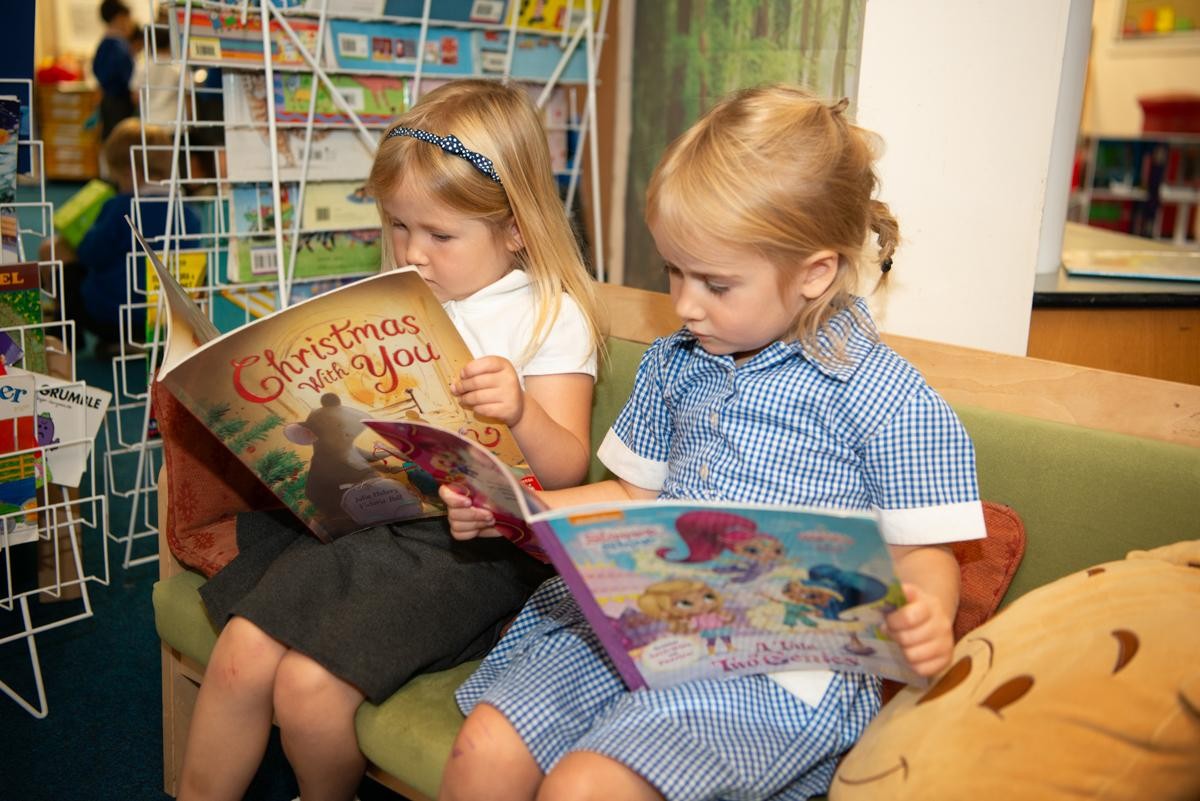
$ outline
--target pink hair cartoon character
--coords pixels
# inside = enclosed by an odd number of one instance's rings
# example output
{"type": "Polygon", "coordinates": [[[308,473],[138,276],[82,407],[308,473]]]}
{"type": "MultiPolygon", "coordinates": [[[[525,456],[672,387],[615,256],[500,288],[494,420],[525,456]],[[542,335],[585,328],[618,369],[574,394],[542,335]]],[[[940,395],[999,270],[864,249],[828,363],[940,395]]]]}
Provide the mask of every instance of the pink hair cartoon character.
{"type": "Polygon", "coordinates": [[[732,574],[730,581],[734,583],[748,583],[769,572],[779,565],[785,558],[783,544],[775,537],[758,530],[755,522],[735,514],[714,510],[697,510],[684,513],[676,520],[676,528],[689,551],[683,558],[675,559],[669,558],[670,548],[661,548],[656,552],[659,557],[668,561],[687,563],[707,562],[719,558],[728,563],[713,567],[714,572],[732,574]]]}

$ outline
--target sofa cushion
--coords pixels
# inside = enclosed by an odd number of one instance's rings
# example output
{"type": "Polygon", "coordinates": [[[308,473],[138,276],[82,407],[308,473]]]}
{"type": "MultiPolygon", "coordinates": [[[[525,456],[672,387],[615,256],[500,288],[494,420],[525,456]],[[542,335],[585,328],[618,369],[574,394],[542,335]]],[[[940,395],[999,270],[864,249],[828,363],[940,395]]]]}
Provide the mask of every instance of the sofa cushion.
{"type": "Polygon", "coordinates": [[[1200,643],[1200,539],[1147,551],[1135,551],[1126,559],[1079,571],[1026,594],[957,644],[952,665],[929,689],[907,688],[888,704],[840,766],[829,795],[834,801],[987,798],[1200,799],[1200,666],[1195,659],[1200,643]]]}
{"type": "Polygon", "coordinates": [[[151,388],[154,410],[163,441],[163,458],[170,487],[168,513],[165,535],[172,554],[183,564],[212,576],[237,554],[235,519],[237,512],[278,507],[279,502],[265,485],[181,403],[155,381],[151,388]]]}
{"type": "Polygon", "coordinates": [[[984,516],[987,535],[985,539],[952,543],[951,547],[959,564],[961,576],[960,600],[954,625],[955,641],[989,619],[996,610],[1021,562],[1025,549],[1025,530],[1021,519],[1013,509],[1002,504],[984,502],[984,516]]]}

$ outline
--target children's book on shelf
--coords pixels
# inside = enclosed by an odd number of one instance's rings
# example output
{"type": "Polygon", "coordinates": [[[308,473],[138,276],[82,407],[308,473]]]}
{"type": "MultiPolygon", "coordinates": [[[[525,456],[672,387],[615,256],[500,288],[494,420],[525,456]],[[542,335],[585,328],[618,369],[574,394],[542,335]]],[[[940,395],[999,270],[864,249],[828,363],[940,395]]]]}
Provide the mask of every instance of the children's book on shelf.
{"type": "MultiPolygon", "coordinates": [[[[410,75],[415,72],[422,29],[422,25],[390,22],[371,22],[343,19],[333,19],[329,22],[327,48],[332,67],[343,69],[366,69],[387,71],[410,75]]],[[[426,29],[422,70],[423,74],[446,76],[468,76],[476,73],[473,32],[467,29],[431,26],[426,29]]]]}
{"type": "MultiPolygon", "coordinates": [[[[371,228],[355,228],[376,219],[374,201],[366,192],[363,182],[306,183],[293,278],[303,279],[333,276],[361,275],[376,271],[381,261],[381,232],[377,225],[371,228]]],[[[235,235],[229,239],[228,281],[242,283],[273,279],[277,274],[277,250],[273,233],[277,215],[270,185],[235,185],[230,194],[230,227],[235,235]]],[[[279,222],[285,233],[283,240],[284,258],[289,260],[291,252],[291,231],[296,207],[292,200],[298,190],[298,184],[281,184],[279,222]]]]}
{"type": "Polygon", "coordinates": [[[420,420],[475,436],[522,480],[537,485],[510,431],[502,423],[478,417],[458,403],[449,388],[472,357],[447,314],[414,270],[389,271],[365,278],[256,320],[222,336],[143,241],[157,269],[169,313],[165,351],[156,378],[287,505],[318,538],[327,541],[371,525],[442,514],[435,480],[410,462],[396,458],[362,422],[368,418],[420,420]]]}
{"type": "Polygon", "coordinates": [[[548,558],[561,575],[629,687],[658,689],[689,680],[798,669],[827,669],[872,673],[908,682],[919,681],[883,627],[884,616],[905,602],[875,515],[797,507],[682,501],[658,501],[599,504],[549,510],[479,444],[454,432],[407,420],[367,420],[365,424],[385,439],[396,458],[411,461],[441,482],[459,486],[479,505],[492,511],[499,532],[531,553],[548,558]]]}
{"type": "Polygon", "coordinates": [[[87,466],[92,447],[111,400],[111,393],[80,381],[71,381],[47,375],[30,373],[16,369],[9,371],[10,376],[30,376],[36,388],[35,423],[36,444],[40,447],[48,473],[48,480],[57,485],[78,488],[87,466]]]}
{"type": "MultiPolygon", "coordinates": [[[[196,289],[204,284],[207,273],[208,253],[203,251],[179,251],[170,253],[167,263],[172,267],[181,286],[188,289],[196,289]]],[[[158,282],[157,272],[150,258],[145,258],[145,282],[147,307],[145,319],[145,334],[147,342],[153,342],[157,328],[158,282]]]]}
{"type": "MultiPolygon", "coordinates": [[[[463,22],[497,24],[504,22],[507,0],[440,0],[430,6],[430,20],[449,22],[463,22]]],[[[418,19],[423,17],[425,0],[386,0],[384,11],[385,16],[418,19]]]]}
{"type": "Polygon", "coordinates": [[[508,31],[476,31],[479,56],[480,72],[485,76],[501,76],[506,74],[517,80],[544,80],[556,70],[561,60],[565,59],[566,63],[558,79],[565,83],[582,83],[587,81],[586,51],[582,43],[567,51],[568,43],[561,42],[559,38],[533,34],[518,34],[513,50],[511,64],[508,64],[508,31]]]}
{"type": "Polygon", "coordinates": [[[39,271],[39,264],[34,262],[0,265],[0,327],[18,346],[22,354],[19,363],[6,365],[19,367],[34,372],[47,373],[39,271]]]}
{"type": "MultiPolygon", "coordinates": [[[[270,141],[265,75],[258,73],[224,71],[222,77],[222,89],[226,144],[226,177],[233,182],[268,182],[272,181],[271,150],[277,151],[280,180],[299,181],[302,173],[305,135],[304,127],[277,127],[275,141],[270,141]]],[[[355,130],[318,128],[312,132],[308,173],[308,180],[364,180],[369,173],[374,152],[355,130]]]]}
{"type": "MultiPolygon", "coordinates": [[[[193,9],[190,16],[190,28],[187,9],[177,8],[172,20],[172,52],[181,54],[185,28],[187,33],[189,60],[195,62],[217,62],[229,66],[241,65],[252,68],[263,63],[262,15],[257,11],[243,15],[238,5],[222,6],[208,6],[193,9]]],[[[284,67],[304,67],[307,63],[278,21],[269,22],[270,50],[273,64],[284,67]]],[[[315,52],[318,30],[318,20],[292,16],[288,21],[298,40],[310,54],[315,52]]]]}
{"type": "MultiPolygon", "coordinates": [[[[365,126],[384,126],[409,108],[409,81],[405,77],[382,75],[333,75],[328,78],[337,90],[338,94],[365,126]]],[[[307,122],[313,84],[317,85],[317,96],[314,111],[314,123],[351,125],[350,117],[335,103],[326,86],[307,73],[277,73],[274,77],[276,112],[277,121],[287,123],[302,123],[307,122]]]]}
{"type": "Polygon", "coordinates": [[[34,376],[28,373],[18,374],[14,372],[0,377],[0,455],[0,469],[0,551],[7,545],[16,545],[32,541],[38,537],[37,508],[39,504],[39,495],[45,481],[45,465],[37,440],[36,401],[36,384],[34,376]]]}
{"type": "MultiPolygon", "coordinates": [[[[517,18],[516,23],[519,28],[531,29],[550,32],[574,32],[578,26],[585,24],[588,5],[594,9],[593,24],[598,27],[603,3],[596,0],[517,0],[512,3],[510,14],[515,14],[517,18]]],[[[511,23],[510,17],[504,21],[511,23]]]]}

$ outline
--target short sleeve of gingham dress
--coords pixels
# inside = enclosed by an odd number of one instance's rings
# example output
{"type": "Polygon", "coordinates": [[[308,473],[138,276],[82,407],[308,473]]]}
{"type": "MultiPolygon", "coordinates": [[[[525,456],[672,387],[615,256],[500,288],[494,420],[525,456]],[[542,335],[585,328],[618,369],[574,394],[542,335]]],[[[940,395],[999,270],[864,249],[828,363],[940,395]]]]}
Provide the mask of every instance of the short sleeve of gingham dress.
{"type": "Polygon", "coordinates": [[[667,403],[663,375],[663,361],[665,357],[667,340],[659,339],[653,343],[642,356],[630,397],[607,434],[598,451],[599,458],[618,477],[639,487],[650,490],[661,490],[667,476],[671,439],[671,413],[667,403]]]}
{"type": "Polygon", "coordinates": [[[986,536],[976,479],[974,448],[968,435],[949,404],[927,385],[922,384],[879,429],[867,439],[863,453],[863,476],[870,495],[879,509],[885,537],[893,545],[913,545],[982,538],[986,536]]]}

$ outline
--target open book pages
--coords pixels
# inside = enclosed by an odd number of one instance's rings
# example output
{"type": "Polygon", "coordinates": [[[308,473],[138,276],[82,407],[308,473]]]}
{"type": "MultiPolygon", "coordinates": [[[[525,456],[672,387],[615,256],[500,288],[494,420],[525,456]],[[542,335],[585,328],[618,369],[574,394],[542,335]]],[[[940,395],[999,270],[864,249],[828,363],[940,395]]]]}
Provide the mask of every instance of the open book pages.
{"type": "Polygon", "coordinates": [[[548,509],[486,451],[469,438],[413,422],[367,420],[366,424],[386,439],[395,453],[402,454],[440,483],[450,483],[472,497],[475,504],[492,511],[499,533],[536,555],[544,554],[560,573],[630,689],[661,688],[689,680],[799,669],[827,669],[869,673],[921,683],[885,631],[884,616],[906,602],[874,514],[797,507],[685,501],[628,502],[548,509]]]}
{"type": "Polygon", "coordinates": [[[407,461],[395,457],[363,423],[367,417],[423,421],[437,427],[470,433],[519,476],[533,478],[512,434],[502,423],[478,417],[460,404],[449,388],[473,357],[448,316],[419,274],[412,270],[390,271],[361,279],[260,318],[221,335],[153,252],[147,248],[166,302],[168,345],[157,379],[323,541],[370,526],[444,513],[435,483],[424,479],[407,461]]]}

